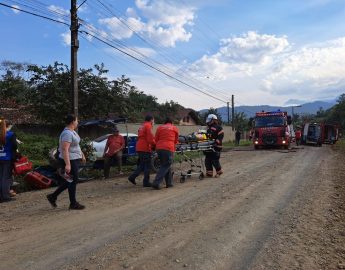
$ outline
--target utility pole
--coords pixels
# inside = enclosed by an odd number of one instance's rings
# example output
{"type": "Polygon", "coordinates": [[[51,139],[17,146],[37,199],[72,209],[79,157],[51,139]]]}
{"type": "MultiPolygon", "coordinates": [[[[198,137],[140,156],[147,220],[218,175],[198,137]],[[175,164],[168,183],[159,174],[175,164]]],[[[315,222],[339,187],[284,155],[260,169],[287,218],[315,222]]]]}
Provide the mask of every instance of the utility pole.
{"type": "Polygon", "coordinates": [[[292,125],[294,121],[294,108],[299,108],[303,106],[301,105],[297,105],[295,106],[291,106],[292,116],[291,114],[292,125]]]}
{"type": "Polygon", "coordinates": [[[234,131],[234,123],[235,125],[234,121],[235,123],[234,117],[235,117],[234,102],[234,95],[232,95],[232,131],[234,131]]]}
{"type": "Polygon", "coordinates": [[[71,0],[71,28],[70,26],[71,34],[71,90],[72,112],[77,118],[78,116],[78,77],[77,52],[79,47],[78,34],[78,30],[79,26],[77,14],[77,0],[71,0]]]}
{"type": "Polygon", "coordinates": [[[230,107],[229,109],[230,104],[231,103],[227,102],[227,111],[228,125],[230,125],[230,107]]]}

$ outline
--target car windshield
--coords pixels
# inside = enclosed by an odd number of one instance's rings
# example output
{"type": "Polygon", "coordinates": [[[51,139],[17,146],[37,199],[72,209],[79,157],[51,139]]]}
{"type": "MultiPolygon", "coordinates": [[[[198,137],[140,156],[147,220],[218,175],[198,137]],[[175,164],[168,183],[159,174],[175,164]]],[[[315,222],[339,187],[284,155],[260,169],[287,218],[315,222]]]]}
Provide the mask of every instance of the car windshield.
{"type": "Polygon", "coordinates": [[[98,142],[97,143],[101,142],[109,137],[111,134],[108,134],[104,135],[95,139],[94,138],[94,142],[98,142]]]}
{"type": "Polygon", "coordinates": [[[311,126],[313,125],[309,126],[308,132],[308,136],[312,137],[316,137],[320,136],[320,127],[318,126],[311,126]]]}
{"type": "Polygon", "coordinates": [[[284,117],[274,116],[263,116],[259,117],[256,117],[255,120],[255,127],[277,127],[284,126],[285,120],[284,122],[284,117]]]}

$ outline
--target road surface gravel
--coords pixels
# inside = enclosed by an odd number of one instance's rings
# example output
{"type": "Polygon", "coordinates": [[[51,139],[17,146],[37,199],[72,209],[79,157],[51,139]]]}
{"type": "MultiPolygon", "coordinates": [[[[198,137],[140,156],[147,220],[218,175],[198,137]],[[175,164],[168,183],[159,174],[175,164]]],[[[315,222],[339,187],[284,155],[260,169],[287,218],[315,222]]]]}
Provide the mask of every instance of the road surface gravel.
{"type": "Polygon", "coordinates": [[[124,176],[106,180],[96,180],[78,185],[78,200],[88,207],[82,211],[69,211],[67,192],[59,197],[57,209],[52,209],[46,200],[46,196],[52,189],[18,194],[16,201],[0,204],[0,269],[169,269],[345,269],[345,176],[344,155],[328,144],[322,147],[300,146],[289,150],[254,150],[248,147],[239,147],[222,154],[223,175],[219,178],[207,178],[200,180],[194,176],[179,184],[178,172],[175,173],[175,187],[158,190],[131,185],[124,176]]]}

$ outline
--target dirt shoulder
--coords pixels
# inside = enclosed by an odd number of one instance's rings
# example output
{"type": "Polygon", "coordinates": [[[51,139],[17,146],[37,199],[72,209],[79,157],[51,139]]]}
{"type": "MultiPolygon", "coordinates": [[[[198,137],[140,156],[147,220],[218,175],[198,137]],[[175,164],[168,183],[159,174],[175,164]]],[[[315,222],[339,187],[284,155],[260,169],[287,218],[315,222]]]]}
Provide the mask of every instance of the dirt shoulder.
{"type": "Polygon", "coordinates": [[[290,151],[253,151],[249,148],[238,148],[222,154],[224,174],[221,178],[201,180],[194,176],[181,185],[177,176],[179,167],[176,167],[175,187],[157,191],[132,185],[123,177],[104,181],[98,180],[78,185],[78,199],[88,207],[85,211],[68,211],[67,193],[58,198],[58,209],[51,209],[44,196],[52,190],[46,190],[19,194],[15,203],[1,204],[0,243],[0,259],[5,269],[217,269],[341,269],[344,265],[344,216],[345,180],[344,157],[329,146],[321,147],[300,147],[290,151]]]}
{"type": "Polygon", "coordinates": [[[334,151],[333,146],[325,146],[331,148],[331,154],[328,158],[321,156],[322,160],[319,172],[321,174],[299,190],[296,200],[292,201],[291,207],[281,212],[281,218],[276,221],[275,231],[271,234],[270,238],[263,246],[252,266],[253,269],[345,269],[345,181],[345,156],[344,152],[334,151]]]}

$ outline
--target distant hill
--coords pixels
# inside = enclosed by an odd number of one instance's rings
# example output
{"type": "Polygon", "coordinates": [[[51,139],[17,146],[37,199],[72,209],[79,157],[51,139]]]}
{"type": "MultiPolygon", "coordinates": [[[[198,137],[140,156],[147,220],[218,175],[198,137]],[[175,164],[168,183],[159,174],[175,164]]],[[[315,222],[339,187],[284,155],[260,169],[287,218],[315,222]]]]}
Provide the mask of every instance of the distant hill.
{"type": "MultiPolygon", "coordinates": [[[[248,118],[254,116],[256,112],[259,112],[263,110],[266,111],[273,111],[279,109],[282,111],[287,111],[291,116],[292,110],[291,106],[279,106],[263,105],[259,105],[257,106],[241,106],[235,107],[235,111],[237,112],[241,112],[245,113],[248,118]]],[[[324,111],[332,107],[336,104],[336,101],[315,101],[309,103],[301,104],[302,107],[294,108],[294,113],[301,114],[316,114],[316,112],[322,107],[324,111]]],[[[223,120],[223,121],[227,119],[227,107],[223,107],[217,108],[217,110],[220,114],[223,120]]],[[[199,112],[204,112],[208,110],[202,110],[199,112]]],[[[230,115],[231,113],[231,107],[230,109],[230,115]]]]}

